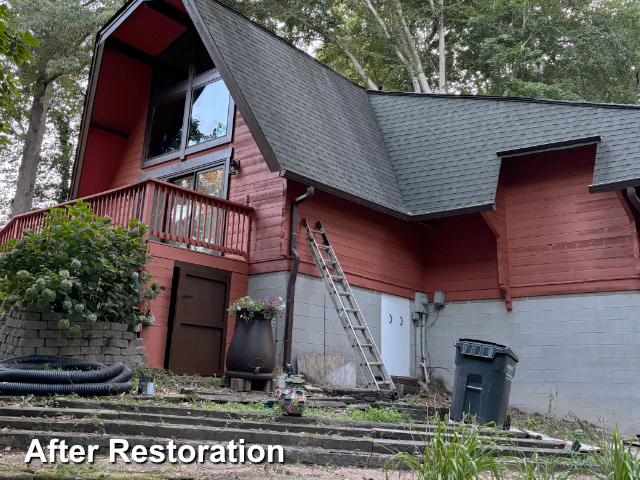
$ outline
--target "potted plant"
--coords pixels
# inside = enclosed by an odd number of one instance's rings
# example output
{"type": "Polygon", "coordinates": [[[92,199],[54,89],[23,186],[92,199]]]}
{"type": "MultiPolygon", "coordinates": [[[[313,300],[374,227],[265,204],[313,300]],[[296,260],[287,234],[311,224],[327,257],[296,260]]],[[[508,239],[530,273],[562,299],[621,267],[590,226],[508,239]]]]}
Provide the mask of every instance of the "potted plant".
{"type": "Polygon", "coordinates": [[[98,216],[93,213],[89,204],[79,200],[76,204],[54,209],[44,214],[44,224],[38,232],[29,229],[23,230],[23,239],[13,239],[0,247],[0,310],[7,312],[11,309],[24,309],[31,305],[41,311],[60,313],[59,327],[74,335],[79,332],[80,327],[69,322],[83,318],[88,322],[105,321],[127,323],[132,327],[140,323],[153,323],[154,318],[148,303],[165,289],[152,281],[147,269],[150,258],[144,238],[147,226],[136,220],[130,220],[127,226],[111,224],[111,218],[98,216]]]}
{"type": "Polygon", "coordinates": [[[226,358],[226,376],[230,378],[237,378],[263,380],[272,380],[275,366],[275,345],[272,328],[282,316],[285,307],[281,297],[263,297],[258,300],[247,296],[239,299],[230,305],[228,311],[229,316],[236,316],[236,323],[233,337],[226,358]]]}

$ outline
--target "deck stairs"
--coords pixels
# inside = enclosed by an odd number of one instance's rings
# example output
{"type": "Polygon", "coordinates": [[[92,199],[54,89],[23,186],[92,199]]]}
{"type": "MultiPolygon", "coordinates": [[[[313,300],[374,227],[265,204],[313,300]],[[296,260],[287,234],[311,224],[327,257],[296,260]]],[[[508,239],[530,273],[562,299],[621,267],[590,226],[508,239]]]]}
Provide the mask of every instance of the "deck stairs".
{"type": "Polygon", "coordinates": [[[311,228],[305,218],[301,222],[306,229],[307,235],[306,242],[310,250],[315,263],[324,282],[342,325],[355,354],[360,368],[368,388],[372,390],[388,389],[395,390],[395,386],[385,366],[363,314],[358,305],[354,295],[320,221],[316,222],[316,229],[311,228]],[[316,235],[322,237],[319,244],[316,235]]]}

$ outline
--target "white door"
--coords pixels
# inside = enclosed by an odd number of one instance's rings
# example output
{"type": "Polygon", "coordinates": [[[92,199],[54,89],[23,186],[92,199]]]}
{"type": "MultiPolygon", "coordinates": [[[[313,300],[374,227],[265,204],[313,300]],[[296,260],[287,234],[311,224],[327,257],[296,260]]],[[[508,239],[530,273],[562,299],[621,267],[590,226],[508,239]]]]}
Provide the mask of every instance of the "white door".
{"type": "Polygon", "coordinates": [[[382,293],[381,309],[382,313],[381,324],[381,353],[383,361],[390,375],[408,377],[410,373],[410,300],[405,298],[382,293]]]}

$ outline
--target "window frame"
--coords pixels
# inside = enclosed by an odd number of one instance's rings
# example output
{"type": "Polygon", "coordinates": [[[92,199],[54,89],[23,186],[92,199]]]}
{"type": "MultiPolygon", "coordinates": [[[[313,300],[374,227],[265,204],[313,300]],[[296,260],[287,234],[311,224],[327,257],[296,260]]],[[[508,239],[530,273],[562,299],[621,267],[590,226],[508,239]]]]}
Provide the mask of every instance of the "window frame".
{"type": "MultiPolygon", "coordinates": [[[[191,146],[188,146],[189,123],[191,119],[192,107],[192,97],[194,89],[217,81],[223,81],[217,68],[195,75],[195,55],[190,59],[188,79],[177,84],[155,93],[151,93],[151,84],[147,113],[143,149],[141,163],[141,169],[179,158],[182,162],[187,155],[211,148],[232,141],[235,106],[233,99],[229,93],[229,105],[227,115],[227,131],[225,136],[191,146]],[[152,123],[153,116],[156,107],[164,104],[182,95],[185,97],[185,101],[180,149],[153,157],[149,157],[152,123]]],[[[158,57],[158,61],[182,42],[194,41],[196,34],[189,34],[174,44],[167,52],[158,57]]]]}
{"type": "Polygon", "coordinates": [[[225,149],[213,152],[182,162],[172,164],[165,167],[142,173],[138,177],[138,181],[144,180],[150,178],[155,178],[162,181],[167,181],[174,178],[190,175],[202,171],[208,171],[217,168],[223,167],[223,188],[221,197],[213,197],[227,200],[229,183],[230,160],[233,152],[232,148],[225,149]]]}

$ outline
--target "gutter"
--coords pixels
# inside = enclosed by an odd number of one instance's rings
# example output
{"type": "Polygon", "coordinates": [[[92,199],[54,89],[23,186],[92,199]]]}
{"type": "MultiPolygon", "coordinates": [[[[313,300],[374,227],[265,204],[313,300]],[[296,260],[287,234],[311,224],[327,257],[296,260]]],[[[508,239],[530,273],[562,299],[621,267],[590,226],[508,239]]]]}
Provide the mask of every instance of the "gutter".
{"type": "Polygon", "coordinates": [[[307,186],[307,192],[293,201],[291,205],[290,226],[290,239],[289,250],[292,257],[291,269],[287,287],[285,328],[283,365],[286,371],[287,364],[291,364],[291,350],[293,322],[293,310],[295,298],[295,287],[300,260],[300,255],[296,248],[297,244],[297,229],[298,205],[314,196],[314,186],[307,186]]]}

